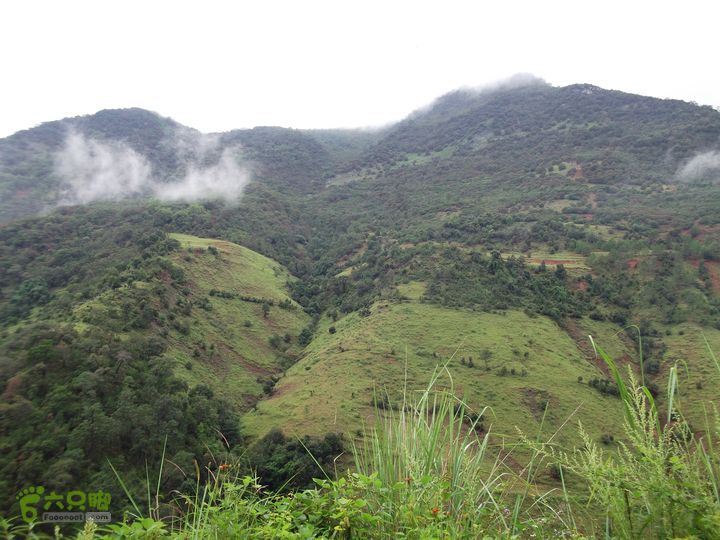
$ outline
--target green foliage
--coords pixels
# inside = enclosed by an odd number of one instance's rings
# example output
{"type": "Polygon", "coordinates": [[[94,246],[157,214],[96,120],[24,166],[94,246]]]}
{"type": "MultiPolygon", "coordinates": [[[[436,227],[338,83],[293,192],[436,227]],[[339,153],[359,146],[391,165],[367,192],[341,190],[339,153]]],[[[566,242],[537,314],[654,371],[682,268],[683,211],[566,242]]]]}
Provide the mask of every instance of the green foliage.
{"type": "MultiPolygon", "coordinates": [[[[556,88],[537,83],[495,92],[454,92],[395,126],[373,133],[256,128],[222,134],[217,150],[242,145],[244,157],[257,165],[242,201],[164,204],[143,200],[59,208],[43,217],[11,222],[0,228],[0,434],[0,505],[11,506],[14,491],[28,482],[60,487],[83,481],[106,489],[113,479],[102,458],[109,456],[126,474],[130,492],[141,490],[144,460],[157,454],[166,434],[168,457],[185,472],[217,455],[223,460],[240,441],[237,413],[246,411],[246,429],[262,438],[273,425],[292,425],[293,433],[326,433],[330,423],[355,432],[367,412],[374,380],[397,382],[402,371],[395,352],[413,344],[406,370],[417,382],[463,341],[462,360],[447,366],[464,384],[461,408],[440,416],[448,425],[478,417],[462,409],[470,402],[495,405],[502,432],[512,426],[559,425],[563,420],[553,407],[569,407],[580,394],[592,440],[614,433],[618,438],[606,446],[618,460],[585,476],[586,482],[604,482],[614,529],[637,533],[652,515],[660,534],[710,534],[699,513],[714,515],[696,472],[690,471],[686,487],[676,478],[699,463],[687,461],[680,428],[670,427],[663,447],[619,435],[621,420],[607,411],[662,408],[673,427],[676,398],[659,379],[680,359],[698,362],[691,334],[720,326],[720,249],[717,187],[709,181],[674,183],[674,173],[696,153],[717,143],[720,118],[711,108],[614,92],[585,85],[556,88]],[[625,364],[634,345],[646,398],[601,374],[577,334],[588,327],[611,335],[625,364]],[[609,477],[626,468],[633,492],[627,505],[609,477]],[[694,524],[667,522],[668,504],[679,506],[694,524]],[[650,481],[669,490],[670,501],[650,493],[650,481]],[[634,323],[643,340],[623,348],[636,335],[621,330],[634,323]],[[676,457],[682,469],[663,479],[658,463],[672,472],[676,457]],[[648,463],[637,463],[637,448],[648,454],[648,463]],[[618,509],[632,509],[625,525],[618,509]]],[[[511,520],[490,505],[443,517],[444,506],[456,508],[459,492],[475,503],[494,491],[481,492],[444,473],[457,470],[488,485],[487,474],[499,463],[484,450],[433,462],[413,444],[447,436],[423,431],[415,399],[399,407],[397,383],[379,408],[419,439],[402,441],[413,455],[397,451],[398,469],[425,466],[410,484],[375,467],[319,485],[316,489],[276,498],[256,488],[253,478],[221,483],[210,469],[201,469],[195,481],[212,486],[190,511],[193,531],[257,531],[258,536],[426,535],[456,535],[475,518],[483,533],[556,535],[506,498],[511,520]]],[[[25,218],[55,205],[61,192],[52,162],[69,126],[100,141],[120,141],[146,157],[163,182],[182,176],[187,163],[171,142],[186,129],[147,111],[132,109],[49,123],[0,141],[0,221],[25,218]]],[[[319,472],[305,447],[327,468],[335,456],[332,441],[289,438],[274,432],[250,454],[272,487],[303,486],[319,472]]],[[[704,370],[685,403],[696,424],[701,415],[697,403],[717,386],[704,370]]],[[[171,534],[156,521],[119,524],[115,537],[171,534]]],[[[163,479],[162,492],[193,491],[193,483],[175,468],[163,479]]],[[[715,475],[715,458],[694,446],[695,453],[715,475]]],[[[553,480],[563,482],[567,465],[548,469],[553,480]]],[[[470,448],[490,444],[468,432],[470,448]]],[[[577,531],[565,516],[557,529],[577,531]]],[[[575,433],[555,440],[579,442],[575,433]]],[[[517,481],[524,493],[530,476],[517,481]]]]}
{"type": "MultiPolygon", "coordinates": [[[[715,409],[703,435],[695,435],[678,407],[677,368],[671,367],[667,390],[667,413],[663,415],[647,387],[638,384],[631,371],[627,383],[621,377],[616,365],[599,346],[596,350],[610,368],[623,402],[625,414],[623,424],[625,438],[619,442],[619,452],[609,453],[597,445],[579,425],[583,446],[571,453],[559,451],[551,446],[543,446],[542,451],[565,470],[574,473],[587,482],[591,498],[605,514],[605,521],[596,518],[596,527],[608,536],[624,538],[674,538],[683,537],[716,538],[720,525],[720,507],[717,444],[720,433],[720,417],[715,409]]],[[[606,445],[613,441],[613,436],[604,435],[602,442],[606,445]]]]}
{"type": "Polygon", "coordinates": [[[288,438],[279,430],[275,429],[256,442],[249,450],[247,457],[251,469],[255,471],[259,478],[273,490],[300,488],[310,485],[313,479],[325,476],[325,469],[331,472],[335,461],[344,451],[344,443],[341,434],[326,434],[322,439],[312,438],[306,436],[301,439],[293,438],[288,438]]]}

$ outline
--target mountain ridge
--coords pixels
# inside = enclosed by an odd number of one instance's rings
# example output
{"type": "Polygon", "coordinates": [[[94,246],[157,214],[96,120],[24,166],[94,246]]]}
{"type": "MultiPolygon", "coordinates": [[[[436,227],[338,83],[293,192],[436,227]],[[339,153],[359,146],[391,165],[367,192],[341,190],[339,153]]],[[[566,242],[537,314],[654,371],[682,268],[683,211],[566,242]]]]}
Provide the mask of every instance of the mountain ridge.
{"type": "MultiPolygon", "coordinates": [[[[451,93],[436,106],[378,132],[263,127],[206,135],[144,110],[108,111],[72,122],[73,136],[63,141],[63,124],[57,122],[0,142],[0,260],[0,410],[2,447],[0,485],[9,495],[24,482],[112,482],[87,434],[96,433],[128,452],[131,473],[142,473],[139,455],[161,452],[162,434],[137,442],[137,430],[155,423],[168,432],[178,461],[209,463],[201,438],[225,458],[257,445],[307,453],[274,429],[298,436],[342,433],[353,440],[363,421],[394,408],[406,372],[410,391],[423,387],[438,365],[447,370],[474,410],[497,406],[496,433],[504,435],[516,428],[535,430],[547,404],[546,426],[559,429],[582,395],[594,437],[609,445],[623,434],[615,416],[618,389],[584,340],[591,334],[619,364],[643,378],[662,406],[666,373],[681,364],[688,365],[687,418],[702,424],[701,402],[713,397],[719,378],[707,369],[701,336],[720,349],[720,192],[714,166],[720,133],[720,114],[711,109],[578,85],[560,88],[533,84],[487,93],[451,93]],[[39,424],[50,410],[57,425],[35,447],[35,430],[23,428],[23,417],[39,424]],[[167,186],[193,188],[192,197],[162,199],[167,186]],[[71,407],[77,395],[97,405],[81,412],[71,407]],[[92,474],[71,467],[85,458],[95,467],[92,474]],[[143,418],[135,427],[115,423],[134,414],[143,418]],[[88,197],[72,199],[70,188],[87,188],[88,197]],[[59,173],[56,150],[63,153],[66,176],[59,173]],[[227,192],[211,191],[215,184],[232,184],[227,192]],[[232,445],[222,441],[223,429],[232,434],[232,445]],[[104,399],[121,391],[123,399],[104,399]]],[[[569,446],[578,442],[571,430],[557,437],[569,446]]]]}

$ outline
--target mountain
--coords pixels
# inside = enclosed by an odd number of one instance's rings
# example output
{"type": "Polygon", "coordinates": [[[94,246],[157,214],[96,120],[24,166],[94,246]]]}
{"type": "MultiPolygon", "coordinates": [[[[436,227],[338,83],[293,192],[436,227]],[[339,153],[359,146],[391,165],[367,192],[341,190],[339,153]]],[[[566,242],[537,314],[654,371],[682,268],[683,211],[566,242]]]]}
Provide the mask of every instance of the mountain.
{"type": "MultiPolygon", "coordinates": [[[[674,366],[687,366],[683,397],[689,421],[701,431],[704,403],[713,396],[720,378],[708,368],[706,345],[720,351],[720,191],[719,187],[720,113],[712,108],[612,91],[585,84],[557,88],[532,78],[493,88],[452,91],[397,124],[376,130],[295,130],[268,126],[207,135],[141,109],[114,110],[44,124],[0,140],[0,405],[0,485],[10,508],[14,491],[32,483],[63,489],[79,483],[112,489],[121,498],[105,458],[129,472],[133,489],[140,489],[144,459],[157,459],[167,434],[168,455],[182,467],[242,455],[276,487],[314,474],[303,447],[311,444],[329,464],[372,418],[402,408],[403,397],[425,386],[435,371],[476,413],[485,412],[477,428],[502,446],[516,431],[559,430],[557,442],[569,448],[580,442],[567,418],[582,419],[591,437],[609,445],[623,438],[618,388],[587,337],[592,335],[620,365],[644,380],[662,406],[667,375],[674,366]]],[[[163,486],[165,493],[184,487],[183,476],[169,472],[163,486]]]]}

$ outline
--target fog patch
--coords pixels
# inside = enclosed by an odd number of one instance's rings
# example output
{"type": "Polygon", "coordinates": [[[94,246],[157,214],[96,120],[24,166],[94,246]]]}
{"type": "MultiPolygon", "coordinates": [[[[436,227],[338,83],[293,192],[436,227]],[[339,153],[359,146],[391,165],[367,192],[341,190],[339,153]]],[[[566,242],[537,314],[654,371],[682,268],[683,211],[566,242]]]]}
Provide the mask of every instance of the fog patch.
{"type": "Polygon", "coordinates": [[[716,183],[720,181],[720,151],[713,150],[699,154],[692,158],[678,169],[675,176],[678,181],[683,182],[712,181],[716,183]]]}
{"type": "Polygon", "coordinates": [[[161,181],[153,172],[152,164],[145,156],[121,142],[95,140],[71,129],[66,137],[64,146],[55,156],[55,172],[62,181],[59,205],[85,204],[95,201],[115,201],[136,197],[153,197],[165,201],[190,201],[214,199],[222,199],[228,202],[237,202],[251,177],[248,168],[239,161],[240,147],[219,148],[219,136],[201,134],[188,130],[167,141],[183,165],[182,172],[161,181]]]}
{"type": "Polygon", "coordinates": [[[64,181],[60,204],[83,204],[98,200],[119,200],[145,193],[151,182],[151,166],[145,158],[126,145],[101,143],[97,141],[88,139],[81,134],[71,131],[67,136],[63,150],[56,155],[56,172],[64,181]]]}
{"type": "Polygon", "coordinates": [[[180,201],[190,201],[202,199],[224,199],[230,201],[238,199],[250,179],[248,171],[240,166],[235,158],[233,149],[228,148],[223,151],[219,161],[212,166],[200,168],[190,164],[188,171],[182,180],[178,182],[170,182],[154,185],[153,190],[154,195],[161,200],[180,201]]]}
{"type": "Polygon", "coordinates": [[[474,97],[486,95],[490,95],[497,92],[529,87],[550,86],[544,79],[529,73],[517,73],[508,77],[501,79],[485,83],[478,86],[464,86],[450,92],[413,111],[407,118],[414,119],[424,114],[429,112],[435,107],[447,100],[457,96],[469,96],[474,97]]]}
{"type": "Polygon", "coordinates": [[[461,90],[471,93],[476,93],[480,94],[517,89],[532,86],[548,86],[548,83],[542,78],[530,73],[516,73],[506,78],[486,83],[479,86],[469,87],[462,87],[461,90]]]}

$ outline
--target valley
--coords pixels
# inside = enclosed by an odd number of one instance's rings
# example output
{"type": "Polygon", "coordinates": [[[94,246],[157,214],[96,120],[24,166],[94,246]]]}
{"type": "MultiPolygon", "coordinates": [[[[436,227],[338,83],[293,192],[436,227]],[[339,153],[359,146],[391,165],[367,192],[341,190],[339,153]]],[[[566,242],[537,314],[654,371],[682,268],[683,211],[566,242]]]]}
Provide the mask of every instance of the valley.
{"type": "MultiPolygon", "coordinates": [[[[264,470],[271,489],[303,488],[338,465],[353,467],[352,449],[367,448],[377,424],[411,410],[432,380],[439,395],[446,391],[462,402],[459,432],[475,433],[502,466],[519,475],[533,469],[538,452],[522,438],[539,437],[570,453],[594,441],[611,455],[621,455],[632,441],[624,423],[628,403],[612,366],[643,384],[665,425],[675,426],[678,403],[693,435],[711,433],[707,418],[720,381],[711,351],[720,352],[720,194],[717,169],[690,167],[697,158],[720,147],[720,112],[711,108],[580,85],[557,87],[535,80],[520,86],[490,91],[457,90],[394,125],[375,130],[299,130],[263,127],[207,135],[142,109],[111,110],[47,123],[0,140],[0,507],[17,512],[16,492],[28,484],[58,489],[99,485],[120,502],[128,498],[108,463],[124,473],[128,490],[142,494],[148,462],[172,461],[159,482],[165,495],[190,491],[232,465],[245,474],[264,470]],[[115,184],[98,183],[100,169],[115,184]],[[612,365],[592,345],[606,350],[612,365]]],[[[564,479],[551,458],[534,472],[531,493],[544,486],[565,490],[564,479]]],[[[577,476],[569,480],[580,499],[588,493],[577,476]]]]}

